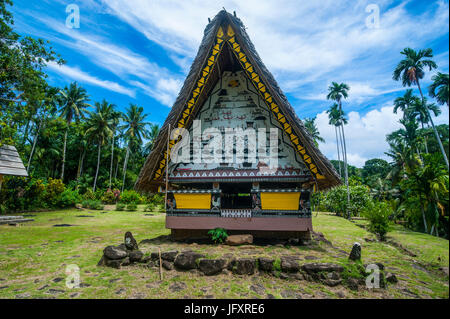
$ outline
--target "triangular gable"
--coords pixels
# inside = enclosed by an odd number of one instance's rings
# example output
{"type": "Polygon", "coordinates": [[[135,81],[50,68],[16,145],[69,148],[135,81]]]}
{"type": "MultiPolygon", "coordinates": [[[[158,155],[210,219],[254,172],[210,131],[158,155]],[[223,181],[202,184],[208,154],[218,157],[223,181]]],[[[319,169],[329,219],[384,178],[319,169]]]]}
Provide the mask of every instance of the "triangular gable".
{"type": "MultiPolygon", "coordinates": [[[[136,189],[145,190],[152,185],[160,184],[164,177],[167,160],[167,145],[168,123],[173,128],[184,128],[189,129],[196,113],[201,106],[201,97],[206,94],[205,88],[211,81],[212,73],[217,72],[217,65],[225,46],[229,48],[249,79],[290,140],[295,150],[303,160],[320,188],[326,188],[340,184],[339,177],[331,164],[314,145],[312,140],[274,80],[270,73],[264,67],[244,30],[235,31],[243,26],[239,19],[233,17],[225,11],[221,11],[208,26],[205,32],[205,36],[198,54],[177,100],[156,141],[155,146],[141,171],[136,185],[136,189]]],[[[169,144],[169,154],[176,141],[171,140],[169,144]]]]}
{"type": "MultiPolygon", "coordinates": [[[[190,128],[185,124],[189,123],[198,106],[196,103],[206,84],[212,71],[213,70],[225,44],[229,45],[247,76],[264,101],[268,108],[273,114],[286,134],[290,139],[295,150],[301,157],[313,176],[317,179],[324,179],[325,177],[319,172],[318,168],[302,143],[300,138],[294,131],[291,124],[284,114],[280,106],[276,104],[269,89],[265,83],[262,75],[258,74],[247,55],[241,47],[236,38],[235,33],[231,25],[227,25],[226,36],[221,26],[218,30],[215,43],[211,51],[210,55],[202,69],[202,73],[197,82],[196,86],[193,90],[180,118],[173,128],[190,128]]],[[[159,162],[158,168],[155,172],[153,179],[156,180],[163,178],[166,165],[167,150],[162,155],[162,157],[159,162]]],[[[176,141],[170,139],[169,146],[169,154],[176,141]]]]}

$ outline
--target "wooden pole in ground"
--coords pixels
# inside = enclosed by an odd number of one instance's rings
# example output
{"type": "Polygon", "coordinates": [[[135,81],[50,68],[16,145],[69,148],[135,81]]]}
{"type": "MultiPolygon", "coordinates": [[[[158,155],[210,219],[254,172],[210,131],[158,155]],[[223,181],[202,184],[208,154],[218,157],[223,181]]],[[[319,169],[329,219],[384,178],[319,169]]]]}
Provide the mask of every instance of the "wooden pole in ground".
{"type": "Polygon", "coordinates": [[[159,270],[160,280],[162,280],[162,263],[161,252],[160,248],[158,248],[159,256],[159,270]]]}
{"type": "Polygon", "coordinates": [[[167,195],[168,187],[168,176],[169,158],[169,144],[171,132],[171,124],[169,124],[168,130],[167,147],[166,152],[167,156],[166,161],[166,169],[165,188],[165,210],[167,213],[167,205],[168,193],[167,195]]]}

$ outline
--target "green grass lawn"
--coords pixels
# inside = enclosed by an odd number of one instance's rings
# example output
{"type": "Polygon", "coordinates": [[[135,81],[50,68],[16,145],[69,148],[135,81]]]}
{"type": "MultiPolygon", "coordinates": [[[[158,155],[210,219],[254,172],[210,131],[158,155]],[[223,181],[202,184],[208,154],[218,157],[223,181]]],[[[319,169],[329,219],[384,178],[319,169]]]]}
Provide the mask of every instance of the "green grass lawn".
{"type": "Polygon", "coordinates": [[[449,298],[448,277],[438,268],[449,267],[449,241],[428,235],[413,232],[396,225],[388,235],[391,240],[395,240],[418,256],[411,257],[392,245],[378,242],[366,242],[364,238],[374,238],[373,234],[345,219],[323,213],[313,218],[314,231],[323,233],[333,244],[333,248],[321,243],[320,247],[296,246],[291,247],[269,246],[243,246],[239,247],[177,243],[164,241],[141,245],[140,249],[146,254],[161,248],[161,251],[190,249],[205,253],[210,259],[227,253],[237,257],[250,256],[270,256],[275,258],[284,255],[297,255],[303,263],[312,262],[309,257],[314,257],[316,262],[348,263],[346,255],[355,241],[362,243],[363,263],[381,262],[386,266],[386,270],[397,275],[399,282],[384,289],[353,291],[343,286],[331,287],[303,280],[283,279],[268,275],[238,276],[228,273],[210,277],[194,272],[165,271],[163,281],[159,280],[158,270],[137,265],[116,269],[96,266],[105,246],[122,243],[125,231],[131,231],[138,242],[170,233],[164,226],[165,215],[153,212],[153,216],[146,216],[145,211],[130,212],[75,210],[33,213],[35,221],[16,227],[0,225],[0,298],[217,298],[266,298],[269,294],[276,298],[341,298],[449,298]],[[66,266],[76,264],[80,269],[82,287],[70,289],[66,287],[66,266]],[[76,227],[51,227],[56,224],[72,224],[76,227]],[[183,288],[178,291],[173,287],[176,283],[183,288]],[[92,217],[76,217],[80,215],[88,215],[92,217]]]}

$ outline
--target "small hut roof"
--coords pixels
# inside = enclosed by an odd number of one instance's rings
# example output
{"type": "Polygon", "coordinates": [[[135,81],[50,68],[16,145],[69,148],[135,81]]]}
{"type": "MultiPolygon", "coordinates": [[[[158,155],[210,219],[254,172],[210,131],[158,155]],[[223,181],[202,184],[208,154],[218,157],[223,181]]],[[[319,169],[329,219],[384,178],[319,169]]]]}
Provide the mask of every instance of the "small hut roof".
{"type": "MultiPolygon", "coordinates": [[[[161,169],[160,163],[164,161],[167,144],[167,137],[169,125],[173,128],[177,127],[178,121],[182,118],[186,105],[191,98],[197,83],[201,77],[202,71],[209,61],[211,52],[216,48],[216,36],[221,27],[225,33],[229,25],[232,29],[235,37],[240,46],[241,51],[246,54],[247,59],[258,73],[274,100],[286,117],[296,135],[317,169],[320,179],[316,179],[318,189],[326,189],[341,184],[340,178],[334,167],[315,145],[312,138],[290,104],[271,73],[265,66],[258,54],[245,29],[244,25],[240,19],[222,9],[205,28],[204,36],[192,65],[179,94],[154,143],[153,148],[139,174],[135,187],[139,191],[153,191],[163,183],[163,178],[155,179],[155,172],[161,169]]],[[[231,54],[219,54],[216,60],[219,66],[213,68],[196,104],[201,106],[219,78],[221,70],[220,63],[230,62],[231,54]]],[[[192,116],[186,124],[187,129],[192,122],[192,116]]],[[[201,107],[197,107],[194,111],[193,116],[201,107]]]]}
{"type": "Polygon", "coordinates": [[[24,177],[28,176],[27,172],[17,151],[15,147],[10,145],[2,145],[0,148],[0,175],[24,176],[24,177]]]}

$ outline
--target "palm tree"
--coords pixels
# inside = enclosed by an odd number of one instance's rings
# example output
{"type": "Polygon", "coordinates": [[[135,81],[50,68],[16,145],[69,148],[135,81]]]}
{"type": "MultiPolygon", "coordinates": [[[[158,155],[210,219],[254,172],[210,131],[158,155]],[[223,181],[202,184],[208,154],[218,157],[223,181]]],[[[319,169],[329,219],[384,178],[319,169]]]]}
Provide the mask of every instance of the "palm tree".
{"type": "Polygon", "coordinates": [[[431,220],[431,227],[430,232],[431,236],[436,230],[436,236],[438,236],[439,216],[439,207],[443,206],[443,199],[448,198],[448,190],[447,188],[449,176],[441,162],[436,156],[436,154],[426,154],[424,157],[424,164],[409,172],[405,181],[404,189],[406,190],[406,203],[410,204],[411,208],[420,208],[423,219],[425,232],[428,232],[426,212],[428,212],[428,219],[431,220]]]}
{"type": "Polygon", "coordinates": [[[325,141],[321,136],[316,124],[315,123],[316,117],[312,117],[314,118],[305,118],[304,120],[304,124],[307,131],[308,131],[312,138],[316,147],[318,147],[318,141],[324,143],[325,141]]]}
{"type": "Polygon", "coordinates": [[[339,170],[339,174],[342,179],[341,165],[340,154],[340,146],[342,149],[342,144],[341,140],[342,140],[340,131],[340,129],[338,134],[338,128],[341,124],[342,123],[347,124],[347,121],[343,115],[339,110],[339,107],[337,103],[334,103],[327,111],[329,119],[329,124],[334,126],[335,130],[337,145],[338,160],[339,170]]]}
{"type": "Polygon", "coordinates": [[[148,138],[149,140],[146,144],[144,148],[144,152],[145,154],[149,154],[151,151],[158,135],[160,130],[160,129],[159,125],[155,124],[151,124],[151,128],[150,129],[148,138]]]}
{"type": "Polygon", "coordinates": [[[438,72],[437,74],[432,77],[432,79],[433,83],[429,86],[429,93],[430,97],[436,98],[437,102],[442,105],[446,103],[448,107],[449,105],[449,74],[446,74],[438,72]]]}
{"type": "MultiPolygon", "coordinates": [[[[409,148],[418,150],[418,146],[422,143],[421,137],[418,134],[417,130],[419,125],[415,117],[410,117],[412,118],[401,119],[400,122],[404,127],[397,130],[387,135],[386,139],[389,144],[393,142],[399,144],[401,141],[406,143],[409,148]]],[[[420,155],[419,151],[416,152],[420,155]]]]}
{"type": "MultiPolygon", "coordinates": [[[[417,99],[410,105],[408,112],[410,117],[417,118],[421,124],[422,130],[424,133],[424,124],[428,124],[430,120],[429,115],[431,110],[435,116],[438,116],[441,112],[440,108],[436,104],[432,103],[432,104],[427,103],[427,99],[425,97],[423,100],[417,99]]],[[[425,135],[425,145],[426,153],[430,153],[428,151],[427,139],[425,135]]]]}
{"type": "Polygon", "coordinates": [[[403,119],[407,118],[407,113],[413,103],[415,103],[418,99],[419,98],[413,95],[413,90],[411,89],[407,89],[405,93],[402,97],[397,97],[394,101],[394,107],[393,111],[396,115],[399,108],[403,113],[403,119]]]}
{"type": "MultiPolygon", "coordinates": [[[[424,69],[428,67],[430,71],[438,67],[432,59],[433,55],[431,47],[423,50],[416,51],[410,48],[406,48],[400,53],[405,56],[404,59],[399,62],[393,73],[393,79],[398,82],[401,78],[403,86],[409,86],[416,84],[420,93],[423,104],[424,102],[424,98],[419,81],[424,78],[425,73],[424,69]]],[[[448,170],[449,170],[449,163],[440,138],[434,124],[428,109],[427,110],[428,116],[432,125],[436,138],[438,142],[448,170]]]]}
{"type": "Polygon", "coordinates": [[[93,138],[93,139],[97,139],[98,146],[97,167],[95,176],[94,181],[93,190],[95,193],[98,175],[100,164],[101,152],[101,148],[104,143],[113,133],[112,129],[113,121],[111,118],[113,108],[112,104],[109,104],[105,99],[101,103],[95,102],[95,112],[88,112],[90,117],[87,122],[87,126],[86,135],[93,138]]]}
{"type": "MultiPolygon", "coordinates": [[[[347,84],[343,83],[338,84],[337,82],[332,82],[332,85],[328,89],[329,92],[327,96],[327,99],[336,101],[339,107],[340,114],[343,114],[342,107],[342,98],[348,98],[348,90],[351,88],[347,84]]],[[[341,120],[340,126],[342,134],[343,148],[344,168],[345,178],[347,189],[347,218],[350,218],[350,214],[348,210],[350,203],[350,196],[348,178],[347,158],[346,145],[343,123],[341,120]]]]}
{"type": "MultiPolygon", "coordinates": [[[[111,154],[110,173],[109,184],[109,188],[111,188],[112,180],[113,169],[114,151],[114,147],[115,133],[118,126],[121,118],[122,118],[122,113],[113,110],[111,114],[112,126],[112,135],[111,150],[111,154]]],[[[112,105],[112,109],[116,106],[112,105]]]]}
{"type": "Polygon", "coordinates": [[[142,144],[142,139],[149,136],[149,132],[146,127],[146,126],[150,124],[149,122],[145,122],[144,120],[148,115],[143,113],[143,108],[133,104],[130,104],[123,116],[124,125],[119,128],[124,131],[124,133],[127,143],[126,154],[124,162],[123,172],[123,176],[122,193],[124,188],[128,161],[129,157],[130,149],[135,143],[142,144]]]}
{"type": "Polygon", "coordinates": [[[77,121],[84,116],[85,109],[90,106],[87,102],[89,98],[85,89],[77,84],[76,82],[72,82],[68,88],[67,86],[62,90],[60,90],[60,106],[61,117],[65,119],[67,126],[64,137],[63,155],[62,159],[61,180],[65,179],[64,178],[65,163],[67,140],[67,136],[69,127],[73,119],[77,121]]]}

